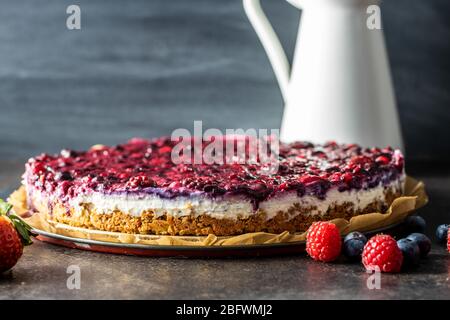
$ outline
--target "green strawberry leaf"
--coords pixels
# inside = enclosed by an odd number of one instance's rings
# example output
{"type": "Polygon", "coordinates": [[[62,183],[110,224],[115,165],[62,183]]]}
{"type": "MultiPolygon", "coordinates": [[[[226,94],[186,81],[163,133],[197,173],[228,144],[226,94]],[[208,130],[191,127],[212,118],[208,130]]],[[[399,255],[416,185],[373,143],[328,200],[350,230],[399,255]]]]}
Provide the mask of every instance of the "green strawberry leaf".
{"type": "Polygon", "coordinates": [[[10,204],[6,202],[2,199],[0,199],[0,215],[7,215],[12,208],[13,206],[10,204]]]}
{"type": "Polygon", "coordinates": [[[22,242],[24,246],[30,245],[34,242],[31,240],[31,236],[36,236],[36,234],[32,232],[33,228],[29,225],[22,219],[18,216],[10,212],[12,208],[12,205],[8,203],[1,199],[0,200],[0,216],[3,215],[7,216],[10,219],[21,238],[22,242]]]}
{"type": "Polygon", "coordinates": [[[36,236],[36,234],[32,232],[33,228],[29,225],[22,219],[16,215],[12,214],[9,214],[8,216],[14,225],[16,229],[20,235],[24,246],[30,245],[34,242],[31,240],[31,236],[36,236]]]}

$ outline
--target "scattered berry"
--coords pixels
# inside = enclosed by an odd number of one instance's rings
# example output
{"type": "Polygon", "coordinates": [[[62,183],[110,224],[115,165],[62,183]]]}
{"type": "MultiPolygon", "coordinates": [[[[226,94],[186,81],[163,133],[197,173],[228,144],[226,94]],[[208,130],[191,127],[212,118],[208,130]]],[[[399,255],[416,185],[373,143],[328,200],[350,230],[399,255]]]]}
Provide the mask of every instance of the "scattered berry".
{"type": "Polygon", "coordinates": [[[361,257],[362,252],[364,247],[367,242],[367,239],[365,235],[360,232],[352,232],[347,235],[344,239],[343,250],[345,256],[351,260],[355,260],[361,257]]]}
{"type": "Polygon", "coordinates": [[[426,226],[426,222],[422,217],[414,215],[410,216],[408,216],[405,220],[405,225],[408,232],[409,233],[424,233],[425,231],[426,226]]]}
{"type": "Polygon", "coordinates": [[[448,237],[447,244],[447,248],[450,253],[450,237],[448,237]]]}
{"type": "Polygon", "coordinates": [[[10,269],[15,265],[22,255],[24,246],[32,243],[30,239],[30,232],[31,228],[17,216],[9,213],[12,207],[11,205],[0,199],[0,273],[1,273],[10,269]]]}
{"type": "Polygon", "coordinates": [[[1,216],[0,219],[0,241],[1,245],[0,254],[0,273],[8,270],[12,268],[17,262],[22,255],[23,251],[23,247],[18,233],[8,218],[1,216]]]}
{"type": "Polygon", "coordinates": [[[421,233],[412,233],[405,239],[407,239],[411,240],[417,243],[419,247],[421,257],[426,257],[430,251],[431,249],[431,242],[429,238],[425,235],[421,233]]]}
{"type": "Polygon", "coordinates": [[[403,267],[406,268],[418,265],[420,260],[420,249],[418,243],[410,239],[406,238],[398,240],[397,243],[399,249],[400,249],[403,255],[403,267]]]}
{"type": "Polygon", "coordinates": [[[373,237],[367,242],[363,250],[362,257],[362,262],[367,270],[372,270],[377,266],[381,272],[400,272],[403,261],[403,256],[401,250],[398,248],[397,243],[392,237],[388,235],[381,234],[373,237]]]}
{"type": "Polygon", "coordinates": [[[315,260],[326,262],[330,262],[336,260],[340,254],[341,250],[341,238],[339,230],[335,224],[328,222],[314,222],[310,227],[307,232],[306,245],[306,250],[309,255],[315,260]]]}
{"type": "Polygon", "coordinates": [[[354,232],[352,232],[346,235],[344,239],[344,242],[350,240],[360,240],[364,242],[365,243],[367,242],[367,238],[363,233],[356,231],[354,232]]]}
{"type": "Polygon", "coordinates": [[[444,244],[447,240],[448,239],[448,235],[449,225],[447,224],[441,224],[443,225],[439,225],[436,230],[436,236],[439,243],[444,244]]]}

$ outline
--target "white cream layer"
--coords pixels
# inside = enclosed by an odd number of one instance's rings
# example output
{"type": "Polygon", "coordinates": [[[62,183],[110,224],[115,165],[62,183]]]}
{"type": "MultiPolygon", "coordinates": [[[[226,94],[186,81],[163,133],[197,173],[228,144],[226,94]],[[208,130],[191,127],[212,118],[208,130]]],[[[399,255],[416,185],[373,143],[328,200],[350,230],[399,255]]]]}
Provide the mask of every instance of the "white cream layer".
{"type": "MultiPolygon", "coordinates": [[[[107,214],[117,210],[135,216],[139,216],[145,211],[152,210],[157,217],[166,214],[176,217],[207,215],[219,219],[230,219],[247,218],[255,213],[251,202],[247,199],[240,197],[234,197],[230,199],[216,198],[215,199],[203,196],[179,197],[172,199],[162,198],[156,195],[148,195],[140,196],[123,194],[113,195],[107,195],[100,193],[94,193],[89,195],[84,195],[73,198],[69,203],[77,212],[81,212],[84,205],[89,204],[99,213],[107,214]]],[[[316,207],[310,211],[309,215],[323,215],[331,205],[341,205],[347,202],[353,203],[357,211],[363,209],[375,201],[385,201],[385,189],[403,190],[404,181],[404,177],[386,186],[381,185],[367,190],[353,190],[341,192],[336,189],[331,189],[327,192],[325,200],[321,200],[314,196],[307,196],[299,197],[295,191],[261,202],[259,208],[266,213],[267,219],[271,219],[280,211],[286,211],[295,204],[307,207],[316,207]]]]}

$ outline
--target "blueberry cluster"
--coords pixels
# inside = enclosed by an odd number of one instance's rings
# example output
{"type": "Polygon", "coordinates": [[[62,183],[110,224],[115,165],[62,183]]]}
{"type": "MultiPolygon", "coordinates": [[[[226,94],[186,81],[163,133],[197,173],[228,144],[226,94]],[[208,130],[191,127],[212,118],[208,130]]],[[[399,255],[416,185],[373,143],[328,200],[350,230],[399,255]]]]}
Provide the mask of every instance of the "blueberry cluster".
{"type": "MultiPolygon", "coordinates": [[[[406,218],[403,224],[407,236],[397,241],[390,235],[382,234],[378,234],[369,239],[362,233],[357,231],[347,234],[344,239],[342,245],[342,254],[350,261],[362,261],[367,270],[372,270],[373,267],[377,267],[383,272],[399,272],[402,270],[407,270],[418,265],[421,259],[427,257],[431,249],[431,240],[424,234],[426,227],[426,222],[422,217],[414,215],[406,218]]],[[[314,231],[314,225],[308,230],[307,243],[307,250],[310,256],[317,260],[326,261],[334,261],[340,254],[333,255],[333,259],[326,260],[320,259],[311,254],[311,248],[315,248],[317,252],[316,256],[323,252],[330,252],[330,248],[336,248],[336,240],[316,243],[310,239],[311,235],[314,231]]],[[[436,236],[438,243],[445,244],[450,252],[449,224],[439,225],[436,231],[436,236]]],[[[321,239],[327,234],[323,231],[321,234],[321,239]]]]}
{"type": "MultiPolygon", "coordinates": [[[[431,241],[423,232],[425,231],[426,223],[422,217],[418,216],[410,216],[405,221],[405,227],[410,233],[407,237],[397,241],[397,244],[403,255],[403,261],[402,268],[405,269],[418,265],[421,259],[427,256],[431,249],[431,241]]],[[[351,232],[344,239],[344,246],[343,244],[344,255],[350,260],[356,260],[360,259],[362,253],[365,245],[367,242],[367,237],[360,232],[351,232]]]]}

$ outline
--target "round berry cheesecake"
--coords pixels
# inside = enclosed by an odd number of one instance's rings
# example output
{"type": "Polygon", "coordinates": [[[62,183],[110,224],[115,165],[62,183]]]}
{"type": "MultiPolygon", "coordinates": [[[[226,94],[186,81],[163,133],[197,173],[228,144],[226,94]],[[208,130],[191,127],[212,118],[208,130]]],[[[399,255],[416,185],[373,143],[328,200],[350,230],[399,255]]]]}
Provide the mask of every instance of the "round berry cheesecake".
{"type": "MultiPolygon", "coordinates": [[[[152,140],[133,139],[126,143],[113,147],[98,145],[87,151],[62,150],[58,155],[43,154],[28,161],[23,179],[27,194],[28,207],[48,220],[78,227],[127,233],[171,235],[208,235],[227,236],[261,231],[273,233],[290,232],[303,232],[315,221],[346,218],[387,209],[394,199],[402,195],[405,178],[403,157],[400,151],[389,148],[363,148],[354,144],[339,144],[332,142],[320,145],[303,142],[297,142],[288,144],[280,143],[276,171],[267,170],[267,164],[228,162],[224,164],[210,163],[190,164],[173,162],[171,155],[177,143],[165,137],[152,140]]],[[[205,148],[207,143],[201,142],[205,148]]]]}

